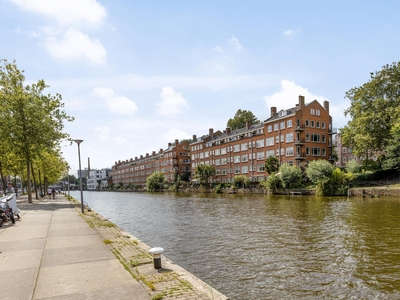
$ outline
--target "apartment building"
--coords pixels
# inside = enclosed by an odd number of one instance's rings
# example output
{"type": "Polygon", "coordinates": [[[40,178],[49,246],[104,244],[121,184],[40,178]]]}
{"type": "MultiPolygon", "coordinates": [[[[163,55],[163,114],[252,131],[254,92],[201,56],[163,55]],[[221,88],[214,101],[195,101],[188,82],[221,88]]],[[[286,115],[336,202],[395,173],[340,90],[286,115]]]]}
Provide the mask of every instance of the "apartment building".
{"type": "Polygon", "coordinates": [[[105,187],[109,184],[107,180],[110,174],[111,169],[109,168],[104,168],[102,169],[91,169],[88,171],[87,186],[87,190],[96,190],[96,189],[101,187],[105,187]]]}
{"type": "Polygon", "coordinates": [[[146,183],[147,177],[156,172],[162,172],[167,181],[173,181],[175,172],[182,176],[187,172],[190,171],[190,157],[188,152],[189,148],[189,142],[185,141],[181,143],[176,139],[174,143],[169,143],[167,150],[160,149],[159,152],[153,151],[150,156],[147,152],[145,156],[141,155],[130,160],[116,162],[112,167],[112,182],[116,185],[121,183],[126,186],[126,185],[131,184],[144,186],[146,183]]]}
{"type": "Polygon", "coordinates": [[[304,96],[299,96],[298,104],[291,108],[278,111],[276,107],[271,107],[271,117],[259,124],[247,123],[245,128],[232,131],[228,128],[220,134],[214,134],[213,129],[209,129],[209,134],[198,138],[194,136],[191,145],[191,160],[192,178],[198,164],[215,165],[216,173],[215,180],[219,182],[231,182],[235,175],[247,175],[252,182],[260,181],[266,177],[265,168],[265,159],[270,156],[276,157],[280,163],[287,163],[293,165],[307,164],[310,160],[325,159],[333,162],[332,150],[333,144],[331,136],[337,132],[332,126],[332,119],[329,113],[329,101],[324,101],[323,106],[316,100],[306,104],[304,96]]]}

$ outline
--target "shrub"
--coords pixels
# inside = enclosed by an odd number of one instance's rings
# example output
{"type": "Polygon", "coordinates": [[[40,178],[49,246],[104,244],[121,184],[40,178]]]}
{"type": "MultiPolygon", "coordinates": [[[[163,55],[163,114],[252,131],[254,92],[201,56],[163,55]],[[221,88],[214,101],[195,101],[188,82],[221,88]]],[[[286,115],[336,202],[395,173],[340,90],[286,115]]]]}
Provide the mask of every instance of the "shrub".
{"type": "Polygon", "coordinates": [[[235,176],[234,176],[232,184],[235,188],[244,188],[249,186],[250,182],[248,177],[244,175],[237,175],[235,176]]]}
{"type": "Polygon", "coordinates": [[[361,171],[361,167],[357,161],[355,160],[351,160],[347,162],[345,168],[348,173],[360,173],[361,171]]]}
{"type": "Polygon", "coordinates": [[[288,189],[301,187],[302,185],[302,172],[300,168],[296,166],[294,166],[287,164],[282,164],[279,170],[279,178],[281,179],[282,187],[288,189]]]}
{"type": "Polygon", "coordinates": [[[273,173],[267,179],[267,180],[259,184],[261,185],[265,188],[266,186],[271,193],[275,193],[276,192],[282,188],[282,183],[280,177],[273,173]]]}
{"type": "Polygon", "coordinates": [[[319,180],[325,177],[327,178],[331,177],[334,167],[332,164],[325,160],[317,160],[310,162],[306,171],[307,176],[311,181],[312,183],[317,184],[319,180]]]}
{"type": "Polygon", "coordinates": [[[148,177],[147,178],[146,183],[146,187],[148,191],[154,191],[157,189],[163,188],[164,186],[165,180],[164,175],[160,172],[155,172],[148,177]]]}

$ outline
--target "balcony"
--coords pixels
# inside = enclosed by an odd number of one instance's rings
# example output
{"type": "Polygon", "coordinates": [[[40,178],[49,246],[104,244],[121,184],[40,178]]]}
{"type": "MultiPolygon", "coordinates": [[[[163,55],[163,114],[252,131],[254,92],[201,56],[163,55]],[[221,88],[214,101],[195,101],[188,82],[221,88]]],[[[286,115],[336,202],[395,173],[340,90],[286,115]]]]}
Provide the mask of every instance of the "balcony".
{"type": "Polygon", "coordinates": [[[337,134],[337,128],[329,128],[328,131],[329,134],[337,134]]]}
{"type": "Polygon", "coordinates": [[[304,145],[305,144],[305,140],[303,139],[295,139],[295,145],[304,145]]]}
{"type": "Polygon", "coordinates": [[[305,130],[305,126],[303,125],[295,125],[295,126],[294,130],[297,131],[304,131],[305,130]]]}
{"type": "Polygon", "coordinates": [[[296,160],[304,160],[305,158],[305,153],[297,153],[295,157],[296,160]]]}

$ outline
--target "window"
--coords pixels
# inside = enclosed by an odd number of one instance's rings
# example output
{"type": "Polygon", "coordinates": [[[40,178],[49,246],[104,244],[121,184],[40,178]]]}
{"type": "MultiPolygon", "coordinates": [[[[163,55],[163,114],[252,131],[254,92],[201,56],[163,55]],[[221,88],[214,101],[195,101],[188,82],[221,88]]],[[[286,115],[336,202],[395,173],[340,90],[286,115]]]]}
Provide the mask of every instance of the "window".
{"type": "Polygon", "coordinates": [[[310,154],[310,147],[307,146],[306,149],[306,156],[309,156],[310,154]]]}
{"type": "Polygon", "coordinates": [[[264,158],[264,152],[257,152],[257,160],[265,159],[264,158]]]}
{"type": "Polygon", "coordinates": [[[285,136],[283,134],[281,135],[280,136],[280,141],[282,142],[286,141],[284,140],[285,136]]]}
{"type": "Polygon", "coordinates": [[[311,127],[314,128],[315,126],[314,125],[314,121],[311,121],[311,127]]]}
{"type": "Polygon", "coordinates": [[[294,152],[293,147],[287,147],[286,150],[286,156],[293,156],[294,154],[294,152]]]}
{"type": "Polygon", "coordinates": [[[288,143],[289,142],[293,142],[293,133],[289,133],[287,134],[286,135],[286,142],[288,143]]]}
{"type": "Polygon", "coordinates": [[[220,165],[220,159],[216,159],[215,161],[215,165],[218,166],[220,165]]]}
{"type": "Polygon", "coordinates": [[[322,148],[322,156],[326,156],[326,148],[322,148]]]}
{"type": "Polygon", "coordinates": [[[236,155],[238,156],[234,156],[234,163],[240,163],[240,155],[236,155]]]}
{"type": "Polygon", "coordinates": [[[321,135],[322,140],[321,141],[322,143],[326,143],[326,136],[325,135],[321,135]]]}
{"type": "Polygon", "coordinates": [[[234,152],[239,152],[240,150],[240,145],[234,145],[234,152]]]}
{"type": "Polygon", "coordinates": [[[320,134],[316,134],[312,133],[311,136],[311,141],[314,142],[320,142],[320,134]]]}
{"type": "Polygon", "coordinates": [[[278,142],[279,144],[279,135],[275,137],[277,138],[275,139],[277,144],[278,142]]]}
{"type": "Polygon", "coordinates": [[[246,143],[242,143],[241,146],[241,151],[246,151],[248,148],[248,144],[246,143]]]}
{"type": "Polygon", "coordinates": [[[321,124],[321,128],[324,129],[325,129],[325,122],[322,122],[321,124]]]}
{"type": "Polygon", "coordinates": [[[226,153],[226,148],[222,148],[220,149],[221,151],[221,155],[225,155],[227,152],[226,153]]]}
{"type": "Polygon", "coordinates": [[[242,166],[242,174],[244,174],[248,173],[248,166],[242,166]]]}
{"type": "Polygon", "coordinates": [[[311,108],[311,115],[315,115],[315,109],[311,108]]]}
{"type": "Polygon", "coordinates": [[[221,161],[221,165],[226,165],[227,161],[227,158],[222,158],[221,161]]]}
{"type": "Polygon", "coordinates": [[[216,149],[215,151],[215,155],[218,156],[220,155],[220,149],[216,149]]]}
{"type": "Polygon", "coordinates": [[[281,148],[281,152],[280,150],[281,154],[281,155],[285,155],[285,148],[281,148]]]}
{"type": "Polygon", "coordinates": [[[264,139],[260,140],[257,140],[256,142],[256,146],[257,148],[264,147],[264,139]]]}
{"type": "Polygon", "coordinates": [[[263,164],[258,164],[257,167],[257,171],[260,172],[264,172],[265,170],[265,165],[263,164]]]}
{"type": "Polygon", "coordinates": [[[320,110],[318,109],[316,109],[316,115],[319,116],[320,116],[320,110]]]}
{"type": "Polygon", "coordinates": [[[276,156],[278,157],[280,154],[280,150],[278,149],[280,148],[276,149],[276,156]]]}
{"type": "Polygon", "coordinates": [[[219,175],[221,174],[221,170],[219,169],[216,169],[215,171],[216,173],[214,174],[219,175]]]}
{"type": "Polygon", "coordinates": [[[243,162],[247,162],[248,160],[248,154],[245,154],[241,156],[241,161],[243,162]]]}
{"type": "Polygon", "coordinates": [[[221,171],[221,175],[226,175],[227,173],[226,168],[222,168],[221,171]]]}
{"type": "Polygon", "coordinates": [[[273,146],[274,144],[274,137],[269,137],[271,138],[266,138],[266,146],[273,146]]]}
{"type": "Polygon", "coordinates": [[[266,153],[266,158],[271,157],[269,156],[274,156],[275,150],[267,150],[266,153]]]}
{"type": "Polygon", "coordinates": [[[240,168],[241,170],[240,166],[238,166],[234,168],[234,174],[240,174],[240,168]]]}
{"type": "Polygon", "coordinates": [[[288,120],[287,123],[287,127],[289,127],[287,128],[292,127],[292,120],[288,120]]]}
{"type": "Polygon", "coordinates": [[[204,157],[204,153],[202,153],[204,152],[200,153],[200,159],[203,159],[204,157]]]}
{"type": "Polygon", "coordinates": [[[309,120],[305,120],[305,126],[308,127],[309,127],[309,120]]]}
{"type": "Polygon", "coordinates": [[[269,131],[267,132],[272,132],[272,125],[268,125],[267,130],[269,131]]]}
{"type": "Polygon", "coordinates": [[[346,148],[342,148],[342,153],[346,153],[346,148]]]}
{"type": "Polygon", "coordinates": [[[285,127],[285,122],[284,121],[280,123],[280,129],[284,129],[285,127]]]}
{"type": "Polygon", "coordinates": [[[310,137],[308,132],[307,134],[306,132],[305,137],[306,142],[309,142],[310,141],[310,137]]]}
{"type": "Polygon", "coordinates": [[[318,147],[312,147],[311,152],[312,150],[312,156],[320,156],[320,148],[318,147]]]}
{"type": "Polygon", "coordinates": [[[316,128],[320,128],[320,122],[318,121],[316,121],[316,128]]]}
{"type": "Polygon", "coordinates": [[[277,123],[275,124],[274,125],[274,131],[278,131],[279,127],[278,129],[278,123],[277,123]]]}
{"type": "Polygon", "coordinates": [[[205,158],[208,158],[209,156],[209,152],[207,150],[205,153],[205,158]]]}
{"type": "Polygon", "coordinates": [[[345,163],[346,165],[346,158],[344,158],[342,160],[344,165],[345,163]]]}

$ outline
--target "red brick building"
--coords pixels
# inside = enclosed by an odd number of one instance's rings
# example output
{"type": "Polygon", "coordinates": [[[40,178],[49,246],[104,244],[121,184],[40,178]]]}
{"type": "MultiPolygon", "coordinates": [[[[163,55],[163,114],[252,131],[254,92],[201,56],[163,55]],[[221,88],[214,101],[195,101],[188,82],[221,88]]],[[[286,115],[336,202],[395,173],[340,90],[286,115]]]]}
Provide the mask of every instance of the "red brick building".
{"type": "Polygon", "coordinates": [[[133,159],[115,162],[115,165],[112,166],[112,182],[116,185],[121,183],[125,186],[131,184],[144,186],[148,176],[155,172],[162,172],[167,180],[168,181],[172,181],[175,172],[182,176],[186,172],[190,172],[190,157],[188,152],[189,142],[187,141],[180,143],[176,139],[174,144],[170,143],[169,142],[167,150],[160,149],[157,154],[154,150],[150,156],[147,152],[145,156],[141,155],[140,158],[136,157],[133,159]]]}
{"type": "Polygon", "coordinates": [[[332,151],[332,135],[337,132],[332,127],[332,119],[329,113],[329,101],[324,101],[323,106],[316,100],[306,104],[303,96],[299,96],[299,103],[294,107],[278,112],[276,107],[271,107],[271,117],[259,124],[251,124],[247,123],[245,128],[232,131],[228,128],[222,133],[217,135],[213,134],[213,129],[209,129],[209,134],[198,138],[194,137],[191,144],[192,178],[198,164],[213,165],[216,169],[215,181],[224,182],[231,182],[234,175],[246,175],[253,182],[262,180],[266,177],[265,168],[265,159],[270,156],[275,156],[282,163],[301,165],[317,159],[325,159],[333,162],[332,151]]]}

